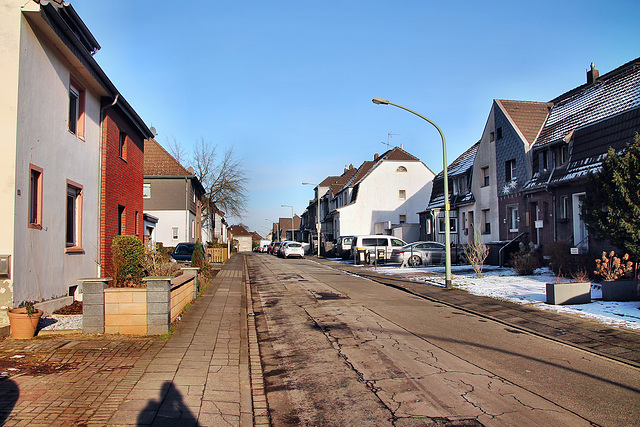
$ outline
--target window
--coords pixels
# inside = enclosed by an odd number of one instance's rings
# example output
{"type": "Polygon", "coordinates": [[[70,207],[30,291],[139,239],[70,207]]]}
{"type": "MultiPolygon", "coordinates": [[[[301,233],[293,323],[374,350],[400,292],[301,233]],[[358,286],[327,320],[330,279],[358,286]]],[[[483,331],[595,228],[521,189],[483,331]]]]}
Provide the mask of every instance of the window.
{"type": "Polygon", "coordinates": [[[507,219],[509,226],[509,232],[517,232],[518,230],[518,224],[519,220],[518,215],[518,205],[513,205],[515,206],[511,206],[507,207],[507,219]]]}
{"type": "Polygon", "coordinates": [[[517,160],[513,159],[505,162],[505,178],[506,182],[513,181],[516,177],[516,161],[517,160]]]}
{"type": "Polygon", "coordinates": [[[120,205],[118,205],[118,235],[122,235],[124,233],[125,221],[125,207],[120,205]]]}
{"type": "Polygon", "coordinates": [[[81,240],[82,232],[82,186],[71,181],[67,180],[66,209],[66,247],[67,252],[72,252],[81,251],[82,244],[81,240]]]}
{"type": "Polygon", "coordinates": [[[68,127],[70,132],[80,137],[84,137],[84,127],[85,105],[85,90],[73,76],[70,77],[69,92],[69,106],[68,127]]]}
{"type": "Polygon", "coordinates": [[[177,227],[173,227],[172,230],[172,238],[173,240],[177,240],[178,238],[178,229],[177,227]]]}
{"type": "Polygon", "coordinates": [[[561,203],[560,210],[560,218],[563,219],[568,219],[569,217],[569,197],[567,196],[561,196],[560,203],[561,203]]]}
{"type": "MultiPolygon", "coordinates": [[[[445,227],[445,222],[444,213],[443,216],[439,217],[438,220],[438,232],[439,234],[443,234],[446,232],[445,227]]],[[[453,218],[449,217],[450,225],[450,233],[457,233],[457,218],[453,218]]]]}
{"type": "Polygon", "coordinates": [[[538,158],[539,156],[538,164],[539,162],[539,170],[542,171],[546,171],[548,168],[548,161],[547,150],[540,152],[538,158]]]}
{"type": "Polygon", "coordinates": [[[399,223],[401,224],[405,224],[406,222],[406,215],[399,215],[399,223]]]}
{"type": "Polygon", "coordinates": [[[407,168],[403,166],[399,166],[396,170],[396,172],[407,172],[407,168]]]}
{"type": "Polygon", "coordinates": [[[491,232],[490,213],[490,209],[484,209],[486,210],[482,210],[482,217],[483,231],[482,229],[483,234],[490,234],[491,232]]]}
{"type": "Polygon", "coordinates": [[[496,130],[496,135],[497,139],[502,139],[503,136],[502,131],[502,127],[498,127],[496,130]]]}
{"type": "Polygon", "coordinates": [[[143,198],[147,198],[145,199],[151,198],[151,184],[143,184],[143,198]]]}
{"type": "Polygon", "coordinates": [[[490,142],[494,142],[495,140],[495,134],[494,132],[490,132],[490,136],[489,138],[490,142]]]}
{"type": "Polygon", "coordinates": [[[126,147],[127,138],[127,134],[123,132],[120,132],[119,137],[119,157],[126,161],[126,153],[127,145],[126,147]]]}
{"type": "Polygon", "coordinates": [[[461,194],[465,192],[466,190],[466,181],[464,176],[456,178],[452,181],[453,186],[453,193],[451,194],[461,194]]]}
{"type": "Polygon", "coordinates": [[[482,182],[483,184],[482,187],[489,186],[489,172],[488,167],[483,167],[482,170],[482,175],[483,179],[482,182]]]}
{"type": "Polygon", "coordinates": [[[134,234],[138,236],[139,236],[139,227],[140,223],[139,222],[139,213],[136,209],[135,214],[135,232],[134,234]]]}
{"type": "Polygon", "coordinates": [[[34,165],[30,164],[30,173],[29,196],[29,228],[42,229],[42,169],[34,165]]]}
{"type": "Polygon", "coordinates": [[[406,190],[399,190],[399,200],[406,200],[406,190]]]}
{"type": "Polygon", "coordinates": [[[559,159],[559,163],[558,166],[562,165],[566,163],[568,159],[568,149],[567,145],[564,145],[560,147],[558,159],[559,159]]]}

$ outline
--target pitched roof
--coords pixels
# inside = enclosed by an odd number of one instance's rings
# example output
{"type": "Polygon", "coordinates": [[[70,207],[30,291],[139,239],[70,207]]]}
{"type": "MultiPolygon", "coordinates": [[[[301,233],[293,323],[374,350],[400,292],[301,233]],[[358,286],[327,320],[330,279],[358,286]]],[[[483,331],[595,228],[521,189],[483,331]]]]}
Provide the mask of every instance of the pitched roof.
{"type": "Polygon", "coordinates": [[[553,106],[544,127],[536,141],[536,145],[544,145],[561,139],[574,130],[580,127],[606,118],[630,109],[640,106],[640,57],[598,78],[592,83],[583,85],[552,100],[553,106]]]}
{"type": "Polygon", "coordinates": [[[239,224],[240,225],[233,225],[229,227],[229,229],[234,236],[253,236],[251,235],[253,234],[246,230],[246,229],[243,225],[239,224]]]}
{"type": "Polygon", "coordinates": [[[195,175],[186,169],[172,156],[154,139],[147,139],[144,144],[144,176],[193,176],[195,175]]]}
{"type": "Polygon", "coordinates": [[[553,104],[549,103],[525,101],[507,100],[501,100],[495,99],[496,103],[500,105],[502,109],[529,144],[530,145],[534,143],[544,124],[549,114],[549,111],[553,104]]]}
{"type": "MultiPolygon", "coordinates": [[[[449,180],[456,177],[465,175],[467,172],[472,170],[475,159],[480,142],[480,140],[462,154],[447,167],[447,173],[449,180]]],[[[441,171],[433,180],[432,190],[430,200],[426,209],[444,208],[444,171],[441,171]]],[[[469,184],[465,192],[455,195],[451,194],[453,189],[451,185],[449,187],[450,198],[449,202],[454,207],[461,206],[475,201],[475,200],[469,184]]]]}

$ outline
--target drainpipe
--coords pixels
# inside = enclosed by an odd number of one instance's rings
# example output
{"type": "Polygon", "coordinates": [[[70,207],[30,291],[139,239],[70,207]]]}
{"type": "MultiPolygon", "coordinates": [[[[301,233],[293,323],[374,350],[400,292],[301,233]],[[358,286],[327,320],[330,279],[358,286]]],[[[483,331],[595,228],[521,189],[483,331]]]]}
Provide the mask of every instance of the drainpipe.
{"type": "Polygon", "coordinates": [[[186,219],[185,236],[185,242],[189,242],[189,194],[188,179],[185,175],[185,215],[186,219]]]}
{"type": "Polygon", "coordinates": [[[97,242],[98,242],[97,247],[96,261],[98,269],[97,270],[97,277],[101,277],[102,273],[101,256],[101,227],[100,223],[102,216],[102,178],[104,173],[103,160],[103,145],[105,133],[104,124],[104,113],[107,108],[114,107],[117,103],[119,99],[119,93],[116,93],[115,97],[112,103],[101,108],[100,111],[100,142],[99,147],[100,175],[98,181],[98,213],[97,242]]]}

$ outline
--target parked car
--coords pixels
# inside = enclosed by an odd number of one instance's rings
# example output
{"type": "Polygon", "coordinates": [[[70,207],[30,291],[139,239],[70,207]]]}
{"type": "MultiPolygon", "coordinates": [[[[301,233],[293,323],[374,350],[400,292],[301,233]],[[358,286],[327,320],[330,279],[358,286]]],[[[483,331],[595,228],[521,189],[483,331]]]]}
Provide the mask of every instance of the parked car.
{"type": "Polygon", "coordinates": [[[352,243],[354,236],[342,236],[338,238],[335,247],[335,256],[346,260],[352,258],[351,247],[352,247],[352,243]]]}
{"type": "Polygon", "coordinates": [[[277,255],[281,257],[282,257],[284,253],[284,248],[285,248],[287,244],[291,243],[291,241],[283,241],[279,247],[278,246],[277,255]]]}
{"type": "Polygon", "coordinates": [[[378,255],[376,251],[382,251],[382,258],[378,257],[379,260],[390,260],[394,248],[400,248],[408,244],[402,240],[392,236],[384,235],[365,235],[363,236],[354,236],[352,242],[351,252],[353,259],[357,262],[361,262],[363,261],[369,263],[373,261],[378,255]],[[363,259],[358,259],[358,253],[362,253],[363,259]]]}
{"type": "Polygon", "coordinates": [[[270,247],[270,253],[273,255],[278,255],[278,251],[280,246],[281,246],[282,242],[273,242],[271,246],[270,247]]]}
{"type": "Polygon", "coordinates": [[[283,245],[282,254],[283,258],[296,257],[304,258],[304,249],[301,243],[295,242],[287,242],[283,245]]]}
{"type": "MultiPolygon", "coordinates": [[[[393,249],[390,261],[401,263],[406,261],[408,265],[412,266],[425,265],[445,265],[445,245],[439,242],[428,241],[426,242],[415,242],[398,249],[393,249]]],[[[451,257],[452,263],[458,263],[457,251],[452,248],[451,253],[451,257]]]]}
{"type": "MultiPolygon", "coordinates": [[[[192,257],[195,247],[196,243],[179,243],[174,249],[171,255],[172,261],[178,262],[178,263],[190,265],[192,257]]],[[[202,245],[203,259],[206,259],[206,251],[202,245]]]]}

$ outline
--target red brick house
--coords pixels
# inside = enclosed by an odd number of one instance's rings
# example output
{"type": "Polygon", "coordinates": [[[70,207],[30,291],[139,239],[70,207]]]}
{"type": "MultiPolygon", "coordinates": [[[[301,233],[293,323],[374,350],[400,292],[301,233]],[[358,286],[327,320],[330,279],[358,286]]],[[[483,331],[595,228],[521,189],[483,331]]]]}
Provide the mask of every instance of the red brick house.
{"type": "Polygon", "coordinates": [[[144,165],[144,140],[154,136],[123,97],[118,97],[114,102],[103,102],[102,129],[102,136],[100,214],[100,271],[102,277],[114,276],[111,246],[114,237],[118,235],[134,235],[143,238],[143,187],[144,165]]]}

